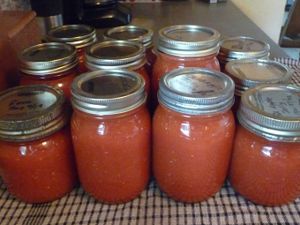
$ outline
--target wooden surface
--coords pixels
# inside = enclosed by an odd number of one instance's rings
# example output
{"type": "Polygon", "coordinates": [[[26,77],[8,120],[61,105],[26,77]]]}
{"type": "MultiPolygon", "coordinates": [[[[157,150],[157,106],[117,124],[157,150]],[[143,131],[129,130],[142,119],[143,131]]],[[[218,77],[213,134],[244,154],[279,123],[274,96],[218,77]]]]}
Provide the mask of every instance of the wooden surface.
{"type": "MultiPolygon", "coordinates": [[[[131,8],[133,17],[132,25],[133,24],[139,25],[151,28],[156,32],[161,28],[166,26],[178,24],[194,24],[212,27],[219,31],[223,37],[236,36],[244,35],[245,36],[250,36],[269,43],[271,47],[271,57],[287,57],[283,50],[273,41],[256,25],[244,14],[229,0],[224,3],[210,4],[197,0],[187,0],[185,1],[165,1],[157,3],[138,3],[126,4],[131,8]]],[[[157,40],[157,33],[155,36],[155,43],[157,40]]]]}

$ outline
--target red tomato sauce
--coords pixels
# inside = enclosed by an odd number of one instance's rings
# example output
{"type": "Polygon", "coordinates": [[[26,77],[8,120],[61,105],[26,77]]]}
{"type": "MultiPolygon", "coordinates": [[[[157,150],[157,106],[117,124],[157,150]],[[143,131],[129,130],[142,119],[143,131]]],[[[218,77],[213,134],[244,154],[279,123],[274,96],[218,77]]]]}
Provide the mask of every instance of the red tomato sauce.
{"type": "Polygon", "coordinates": [[[143,106],[135,110],[115,116],[111,116],[99,117],[81,112],[75,109],[72,118],[72,134],[76,157],[79,174],[82,185],[85,190],[98,200],[109,203],[120,203],[129,201],[135,198],[144,190],[148,183],[150,170],[149,166],[150,162],[150,118],[146,108],[143,106]]]}
{"type": "Polygon", "coordinates": [[[279,142],[271,141],[252,133],[241,126],[239,126],[236,134],[230,172],[230,181],[235,190],[248,199],[258,204],[272,206],[286,204],[296,199],[300,194],[300,156],[299,152],[300,148],[300,143],[279,142]]]}
{"type": "Polygon", "coordinates": [[[190,116],[177,113],[159,105],[156,110],[153,123],[153,165],[155,178],[160,188],[168,195],[176,200],[187,202],[198,202],[206,199],[218,192],[225,180],[231,152],[235,126],[234,118],[232,112],[230,111],[212,116],[190,116]]]}
{"type": "Polygon", "coordinates": [[[53,201],[62,197],[71,191],[77,183],[77,176],[73,157],[72,144],[68,128],[65,128],[47,137],[38,140],[20,143],[10,142],[0,140],[0,165],[2,178],[8,190],[12,195],[21,200],[28,203],[43,203],[53,201]]]}

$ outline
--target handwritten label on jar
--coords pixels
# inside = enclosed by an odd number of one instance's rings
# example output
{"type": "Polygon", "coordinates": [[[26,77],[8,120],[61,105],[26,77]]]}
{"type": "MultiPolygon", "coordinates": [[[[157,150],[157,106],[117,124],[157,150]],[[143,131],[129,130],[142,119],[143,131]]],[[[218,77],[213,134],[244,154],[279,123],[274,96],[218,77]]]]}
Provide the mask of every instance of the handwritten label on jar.
{"type": "Polygon", "coordinates": [[[204,96],[210,96],[215,94],[224,89],[223,82],[219,80],[220,79],[208,75],[202,74],[192,74],[190,75],[181,75],[174,77],[168,81],[168,84],[170,88],[179,92],[191,95],[204,96]]]}
{"type": "Polygon", "coordinates": [[[269,91],[260,92],[256,93],[253,97],[253,99],[252,103],[261,110],[275,117],[295,118],[299,118],[300,116],[300,98],[299,94],[294,93],[287,90],[267,90],[269,91]]]}
{"type": "Polygon", "coordinates": [[[19,92],[9,96],[7,98],[3,99],[1,105],[2,109],[0,115],[1,118],[11,118],[20,119],[20,117],[24,118],[25,117],[29,117],[33,114],[35,114],[45,110],[55,103],[57,99],[55,95],[49,92],[39,91],[32,91],[28,92],[24,91],[23,92],[19,92]]]}

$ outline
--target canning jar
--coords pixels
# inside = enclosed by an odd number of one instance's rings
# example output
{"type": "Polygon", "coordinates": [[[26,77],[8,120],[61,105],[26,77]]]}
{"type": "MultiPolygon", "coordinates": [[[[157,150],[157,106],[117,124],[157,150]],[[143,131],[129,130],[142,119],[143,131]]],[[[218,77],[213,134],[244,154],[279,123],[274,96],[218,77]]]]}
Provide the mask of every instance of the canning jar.
{"type": "Polygon", "coordinates": [[[100,201],[108,203],[121,203],[129,201],[138,196],[146,187],[149,179],[150,141],[150,117],[145,105],[146,95],[144,91],[144,81],[137,73],[126,70],[109,70],[105,71],[97,71],[83,74],[74,80],[72,87],[72,102],[74,110],[71,123],[72,135],[80,180],[84,190],[100,201]]]}
{"type": "Polygon", "coordinates": [[[270,48],[269,44],[251,37],[241,36],[236,36],[238,37],[234,37],[226,38],[220,41],[220,50],[218,56],[217,56],[220,63],[221,69],[221,71],[224,71],[226,63],[227,63],[233,60],[240,59],[268,59],[268,58],[270,54],[270,48]]]}
{"type": "Polygon", "coordinates": [[[230,159],[235,127],[235,123],[233,115],[230,109],[233,103],[234,97],[234,83],[229,77],[222,73],[212,70],[196,68],[184,68],[174,70],[163,77],[160,81],[158,96],[159,104],[155,112],[153,122],[153,168],[155,178],[160,188],[169,196],[177,200],[187,202],[198,202],[206,199],[218,192],[225,180],[230,159]]]}
{"type": "Polygon", "coordinates": [[[64,43],[69,44],[75,47],[77,51],[77,55],[79,64],[78,67],[79,73],[82,73],[88,71],[85,67],[84,58],[84,52],[86,47],[91,45],[92,44],[97,41],[96,33],[95,29],[93,27],[81,24],[75,24],[71,25],[64,25],[53,28],[47,33],[46,40],[50,42],[60,42],[64,43]]]}
{"type": "Polygon", "coordinates": [[[153,46],[153,32],[151,29],[134,25],[127,25],[125,26],[121,26],[109,29],[105,32],[104,33],[104,38],[110,40],[122,40],[135,41],[141,43],[144,47],[146,51],[146,56],[147,60],[146,64],[146,68],[149,75],[150,77],[152,74],[152,68],[156,58],[156,54],[154,53],[153,46]]]}
{"type": "Polygon", "coordinates": [[[23,50],[19,57],[20,61],[20,85],[45,84],[62,89],[68,100],[70,97],[70,90],[71,84],[74,78],[78,74],[77,67],[78,61],[76,57],[76,51],[73,46],[62,43],[57,43],[54,42],[50,43],[45,43],[36,45],[23,50]]]}
{"type": "Polygon", "coordinates": [[[220,48],[218,44],[221,34],[212,28],[194,25],[176,25],[174,26],[166,27],[160,30],[159,33],[157,59],[154,64],[151,84],[153,84],[151,88],[153,99],[153,105],[157,105],[157,94],[159,81],[162,76],[173,69],[187,67],[199,67],[212,69],[220,71],[219,63],[216,57],[220,48]]]}
{"type": "Polygon", "coordinates": [[[287,84],[290,81],[292,74],[291,70],[286,66],[280,63],[271,60],[263,59],[245,59],[241,60],[233,60],[227,63],[225,69],[225,73],[233,79],[235,83],[235,103],[233,107],[233,112],[237,111],[240,101],[240,97],[245,91],[258,85],[267,84],[276,84],[283,83],[287,84]]]}
{"type": "Polygon", "coordinates": [[[146,60],[145,55],[145,51],[143,45],[139,43],[129,41],[115,40],[110,41],[98,42],[87,48],[86,53],[86,66],[89,71],[100,70],[123,69],[128,69],[138,73],[144,78],[145,82],[145,89],[147,94],[151,93],[150,92],[150,83],[149,76],[146,70],[145,66],[146,60]]]}
{"type": "Polygon", "coordinates": [[[77,183],[77,178],[71,138],[68,126],[68,116],[65,112],[64,107],[64,97],[60,90],[44,85],[34,85],[30,86],[21,86],[9,89],[0,94],[1,109],[0,118],[0,168],[2,178],[10,194],[27,203],[41,203],[53,201],[62,197],[71,191],[77,183]]]}
{"type": "Polygon", "coordinates": [[[300,196],[300,96],[300,88],[295,86],[277,85],[263,85],[246,91],[242,97],[240,107],[237,114],[240,125],[238,127],[235,139],[233,152],[230,169],[230,182],[234,189],[243,196],[255,203],[270,206],[286,204],[294,200],[300,196]]]}

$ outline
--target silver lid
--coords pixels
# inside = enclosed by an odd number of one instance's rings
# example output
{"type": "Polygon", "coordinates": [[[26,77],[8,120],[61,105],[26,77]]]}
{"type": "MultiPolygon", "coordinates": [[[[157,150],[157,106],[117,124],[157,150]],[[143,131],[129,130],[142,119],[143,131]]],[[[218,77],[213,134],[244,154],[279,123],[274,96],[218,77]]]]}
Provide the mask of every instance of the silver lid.
{"type": "Polygon", "coordinates": [[[215,54],[219,51],[219,47],[218,43],[220,38],[220,33],[212,28],[202,26],[194,25],[176,25],[163,28],[159,31],[158,50],[167,54],[176,56],[189,57],[198,57],[210,55],[215,54]]]}
{"type": "Polygon", "coordinates": [[[22,52],[19,56],[20,62],[20,70],[26,74],[35,75],[47,75],[59,73],[64,72],[70,69],[75,67],[78,63],[76,54],[76,50],[73,46],[62,43],[53,42],[49,43],[46,43],[35,45],[24,50],[22,52]]]}
{"type": "Polygon", "coordinates": [[[61,90],[45,85],[30,85],[28,86],[20,86],[6,90],[0,93],[0,103],[1,107],[0,118],[0,139],[16,142],[25,141],[29,141],[39,139],[48,136],[62,128],[67,122],[67,116],[63,111],[63,107],[65,99],[61,90]]]}
{"type": "Polygon", "coordinates": [[[268,57],[270,52],[270,48],[269,44],[266,43],[255,39],[251,37],[239,36],[237,37],[233,37],[221,40],[220,43],[220,51],[218,57],[222,61],[230,61],[234,59],[241,59],[260,58],[264,58],[268,57]]]}
{"type": "Polygon", "coordinates": [[[130,111],[139,107],[146,101],[146,95],[144,89],[145,83],[141,76],[134,72],[127,70],[100,70],[92,72],[86,73],[79,76],[73,81],[71,90],[72,96],[72,103],[73,107],[83,112],[90,114],[102,116],[105,115],[114,115],[130,111]]]}
{"type": "Polygon", "coordinates": [[[133,25],[128,25],[126,26],[121,26],[113,28],[107,30],[104,34],[105,39],[112,40],[123,40],[134,41],[139,42],[143,44],[145,48],[152,46],[153,36],[153,31],[150,29],[133,25]]]}
{"type": "Polygon", "coordinates": [[[53,28],[49,31],[46,37],[47,40],[51,42],[61,42],[66,43],[72,45],[77,48],[82,48],[90,45],[96,41],[97,40],[96,33],[95,29],[93,27],[85,25],[79,24],[76,24],[72,25],[64,25],[53,28]]]}
{"type": "Polygon", "coordinates": [[[215,114],[229,110],[234,101],[234,83],[230,77],[220,72],[212,70],[200,68],[182,68],[171,71],[160,79],[159,86],[158,99],[160,103],[168,108],[180,113],[194,115],[215,114]]]}
{"type": "Polygon", "coordinates": [[[145,64],[145,53],[143,45],[139,43],[130,41],[117,40],[108,41],[100,42],[95,43],[86,49],[85,55],[86,59],[86,64],[87,68],[91,70],[108,69],[112,69],[131,68],[138,67],[145,64]]]}
{"type": "Polygon", "coordinates": [[[284,83],[288,83],[292,75],[292,71],[286,66],[282,64],[275,61],[270,60],[256,59],[246,59],[242,60],[234,60],[227,63],[225,69],[226,73],[235,81],[235,94],[239,96],[246,90],[261,84],[269,84],[284,83]]]}
{"type": "Polygon", "coordinates": [[[300,142],[300,88],[295,86],[277,85],[262,85],[248,90],[242,95],[240,107],[237,114],[240,124],[252,132],[260,136],[272,141],[295,142],[300,142]]]}

